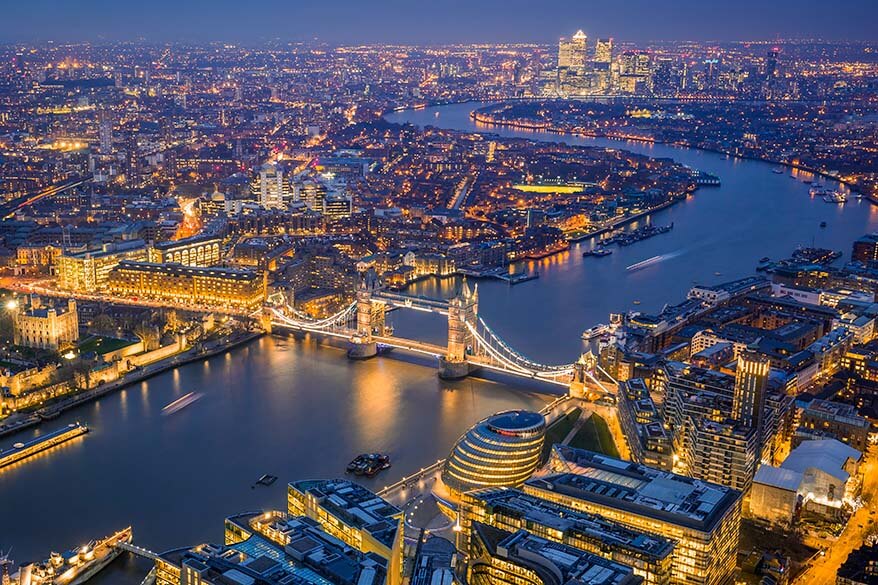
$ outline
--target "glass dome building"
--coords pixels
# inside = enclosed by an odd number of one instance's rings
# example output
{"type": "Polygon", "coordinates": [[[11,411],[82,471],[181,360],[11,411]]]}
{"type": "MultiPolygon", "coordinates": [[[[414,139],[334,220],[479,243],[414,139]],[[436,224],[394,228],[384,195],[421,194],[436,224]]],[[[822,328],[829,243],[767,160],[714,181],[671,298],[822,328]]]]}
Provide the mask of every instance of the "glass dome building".
{"type": "Polygon", "coordinates": [[[471,490],[492,487],[516,487],[522,485],[538,467],[545,437],[546,423],[543,415],[535,412],[520,410],[512,410],[495,414],[479,422],[458,439],[444,465],[442,472],[442,480],[453,493],[458,494],[471,490]]]}

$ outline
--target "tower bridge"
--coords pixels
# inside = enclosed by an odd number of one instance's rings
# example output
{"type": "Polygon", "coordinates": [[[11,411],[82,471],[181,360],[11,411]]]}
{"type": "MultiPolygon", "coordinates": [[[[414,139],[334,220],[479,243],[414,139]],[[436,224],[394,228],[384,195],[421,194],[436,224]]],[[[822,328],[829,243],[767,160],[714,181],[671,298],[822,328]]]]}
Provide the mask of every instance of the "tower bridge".
{"type": "Polygon", "coordinates": [[[496,333],[478,314],[479,304],[478,286],[471,290],[465,279],[457,294],[449,300],[391,292],[362,283],[353,302],[333,315],[318,319],[308,316],[287,303],[266,306],[265,317],[273,328],[284,328],[347,340],[351,344],[348,354],[351,359],[367,359],[377,355],[380,345],[436,357],[439,363],[438,374],[443,379],[457,379],[465,377],[477,369],[486,369],[567,387],[572,395],[611,395],[615,393],[616,380],[600,367],[592,354],[584,354],[575,363],[555,365],[543,364],[525,357],[496,333]],[[385,321],[386,311],[391,308],[429,312],[447,316],[448,324],[447,344],[442,346],[418,340],[391,335],[385,321]]]}

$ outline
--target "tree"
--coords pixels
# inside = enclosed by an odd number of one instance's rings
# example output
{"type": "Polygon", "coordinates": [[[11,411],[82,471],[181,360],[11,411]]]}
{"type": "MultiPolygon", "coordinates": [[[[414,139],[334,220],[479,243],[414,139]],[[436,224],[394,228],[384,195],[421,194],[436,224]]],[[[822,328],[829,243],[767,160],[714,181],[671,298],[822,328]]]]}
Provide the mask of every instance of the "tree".
{"type": "Polygon", "coordinates": [[[143,344],[145,350],[149,351],[158,347],[160,340],[158,329],[146,321],[140,321],[134,328],[133,332],[143,344]]]}
{"type": "Polygon", "coordinates": [[[92,332],[104,335],[113,335],[116,333],[117,327],[115,320],[105,313],[101,313],[93,319],[90,329],[92,332]]]}

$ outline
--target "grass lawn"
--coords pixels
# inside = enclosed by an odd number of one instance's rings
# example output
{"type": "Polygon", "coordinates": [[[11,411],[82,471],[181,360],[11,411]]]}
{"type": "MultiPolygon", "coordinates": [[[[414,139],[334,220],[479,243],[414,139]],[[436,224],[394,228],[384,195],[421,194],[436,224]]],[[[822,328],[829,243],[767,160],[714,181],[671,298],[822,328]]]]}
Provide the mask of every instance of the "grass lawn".
{"type": "Polygon", "coordinates": [[[579,431],[570,441],[569,446],[601,453],[613,457],[619,457],[619,453],[616,447],[611,433],[605,420],[597,414],[592,414],[579,431]]]}
{"type": "Polygon", "coordinates": [[[100,336],[91,336],[79,345],[79,353],[84,354],[93,351],[100,355],[120,349],[136,343],[136,341],[100,336]]]}
{"type": "Polygon", "coordinates": [[[575,408],[566,415],[557,419],[547,428],[542,455],[542,462],[548,459],[552,446],[556,443],[560,443],[572,429],[580,417],[582,413],[581,409],[575,408]]]}

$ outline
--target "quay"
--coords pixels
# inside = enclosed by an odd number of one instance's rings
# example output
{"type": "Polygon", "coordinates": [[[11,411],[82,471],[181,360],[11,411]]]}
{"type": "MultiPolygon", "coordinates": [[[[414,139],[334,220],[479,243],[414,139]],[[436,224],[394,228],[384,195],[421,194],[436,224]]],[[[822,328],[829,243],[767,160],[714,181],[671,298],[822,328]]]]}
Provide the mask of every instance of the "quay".
{"type": "Polygon", "coordinates": [[[458,271],[460,275],[473,278],[489,278],[498,280],[514,285],[529,281],[534,280],[539,278],[539,273],[535,271],[533,272],[525,272],[511,273],[505,268],[496,268],[487,270],[461,269],[458,271]]]}
{"type": "Polygon", "coordinates": [[[24,443],[15,443],[11,448],[0,451],[0,468],[25,460],[39,453],[89,432],[88,426],[76,422],[46,434],[24,443]]]}
{"type": "Polygon", "coordinates": [[[227,341],[208,348],[192,349],[133,371],[118,380],[100,385],[92,389],[81,392],[38,410],[32,415],[25,419],[18,420],[8,425],[0,425],[0,438],[37,425],[44,420],[56,418],[63,412],[82,404],[89,402],[126,387],[140,382],[165,372],[195,361],[209,358],[250,342],[262,336],[262,332],[253,333],[248,331],[246,334],[233,337],[227,341]]]}

